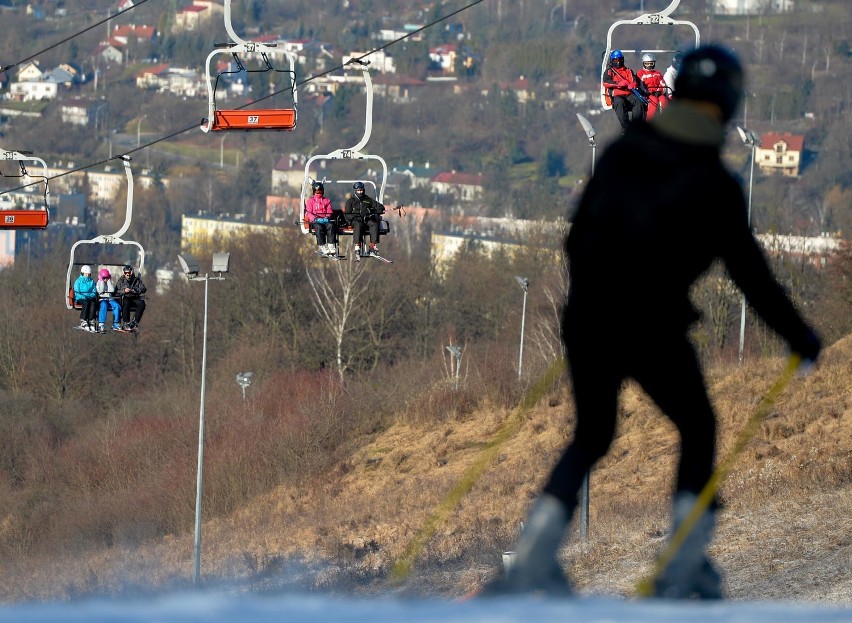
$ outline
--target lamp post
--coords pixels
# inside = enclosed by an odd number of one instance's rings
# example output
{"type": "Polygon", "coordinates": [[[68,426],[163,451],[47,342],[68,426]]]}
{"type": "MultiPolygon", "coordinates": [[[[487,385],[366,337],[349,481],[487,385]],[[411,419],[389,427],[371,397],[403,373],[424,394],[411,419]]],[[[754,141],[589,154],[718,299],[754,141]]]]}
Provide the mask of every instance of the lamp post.
{"type": "MultiPolygon", "coordinates": [[[[583,478],[580,493],[579,518],[579,536],[582,541],[586,541],[588,533],[590,504],[590,471],[587,471],[583,478]]],[[[594,174],[596,155],[596,133],[595,129],[589,121],[583,116],[578,113],[577,117],[589,141],[592,151],[591,173],[592,177],[594,174]]]]}
{"type": "Polygon", "coordinates": [[[224,142],[227,135],[226,133],[222,133],[222,135],[220,141],[220,169],[224,168],[223,167],[224,159],[223,161],[224,149],[224,142]]]}
{"type": "Polygon", "coordinates": [[[253,378],[253,372],[241,372],[236,374],[236,383],[242,388],[242,392],[244,401],[246,400],[246,389],[251,385],[253,378]]]}
{"type": "MultiPolygon", "coordinates": [[[[736,128],[744,144],[751,149],[751,160],[748,197],[747,206],[747,222],[750,229],[751,226],[751,218],[752,196],[754,169],[756,154],[756,150],[761,144],[761,138],[759,134],[741,127],[736,128]]],[[[741,312],[739,342],[738,355],[738,361],[740,365],[743,363],[744,355],[744,343],[745,327],[746,305],[745,296],[742,294],[741,303],[741,312]]]]}
{"type": "Polygon", "coordinates": [[[178,255],[179,262],[188,279],[196,281],[205,281],[204,306],[203,341],[201,376],[200,405],[198,447],[197,476],[195,518],[194,561],[193,579],[196,586],[200,581],[201,523],[201,510],[203,479],[203,451],[204,433],[207,343],[208,309],[208,292],[210,280],[224,280],[223,273],[227,273],[229,268],[229,253],[213,253],[212,272],[219,274],[213,278],[206,273],[203,277],[199,275],[199,265],[192,255],[178,255]]]}
{"type": "MultiPolygon", "coordinates": [[[[445,348],[450,352],[452,356],[455,361],[455,387],[457,390],[458,385],[460,366],[460,361],[462,354],[462,349],[458,346],[449,345],[445,348]]],[[[451,375],[452,373],[452,367],[451,369],[451,375]]]]}
{"type": "Polygon", "coordinates": [[[138,120],[137,125],[137,135],[136,146],[139,147],[141,143],[141,124],[143,120],[147,117],[147,113],[146,115],[144,115],[138,120]]]}
{"type": "Polygon", "coordinates": [[[594,175],[595,162],[596,156],[596,130],[588,120],[581,114],[577,113],[577,117],[589,141],[592,151],[591,175],[594,175]]]}
{"type": "Polygon", "coordinates": [[[523,297],[522,316],[520,342],[518,372],[518,379],[520,380],[522,376],[523,353],[524,341],[525,319],[525,314],[527,298],[527,294],[529,285],[529,279],[524,277],[515,276],[515,279],[523,290],[523,297]]]}

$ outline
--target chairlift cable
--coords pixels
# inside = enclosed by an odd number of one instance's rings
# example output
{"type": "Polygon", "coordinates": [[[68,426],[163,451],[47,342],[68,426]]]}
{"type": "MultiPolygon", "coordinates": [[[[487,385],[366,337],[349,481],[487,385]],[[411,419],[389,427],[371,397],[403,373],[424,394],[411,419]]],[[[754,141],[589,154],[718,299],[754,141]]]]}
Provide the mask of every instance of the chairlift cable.
{"type": "MultiPolygon", "coordinates": [[[[193,123],[192,125],[176,130],[166,135],[129,150],[123,154],[78,167],[50,177],[48,181],[56,179],[103,165],[116,158],[129,155],[188,132],[197,130],[197,124],[193,123]]],[[[473,0],[472,2],[409,33],[350,60],[361,61],[367,57],[428,29],[485,1],[486,0],[473,0]]],[[[346,66],[342,64],[311,76],[297,83],[297,87],[303,85],[334,72],[342,69],[346,66]]],[[[234,109],[239,110],[278,95],[285,90],[281,89],[234,109]]],[[[0,197],[4,194],[25,188],[33,184],[30,184],[0,191],[0,197]]],[[[112,19],[135,7],[131,7],[110,17],[112,19]]],[[[34,57],[36,54],[8,67],[13,67],[34,57]]],[[[85,32],[108,20],[105,20],[79,33],[85,32]]],[[[139,0],[135,6],[139,6],[149,0],[139,0]]],[[[74,36],[66,38],[63,42],[71,39],[74,36]]],[[[51,49],[56,46],[52,46],[44,51],[51,49]]]]}
{"type": "Polygon", "coordinates": [[[12,64],[0,67],[0,72],[4,72],[16,67],[33,59],[91,30],[100,26],[105,23],[130,11],[147,2],[149,0],[136,0],[136,2],[127,8],[122,10],[117,13],[95,23],[86,28],[55,43],[19,61],[12,64]]]}

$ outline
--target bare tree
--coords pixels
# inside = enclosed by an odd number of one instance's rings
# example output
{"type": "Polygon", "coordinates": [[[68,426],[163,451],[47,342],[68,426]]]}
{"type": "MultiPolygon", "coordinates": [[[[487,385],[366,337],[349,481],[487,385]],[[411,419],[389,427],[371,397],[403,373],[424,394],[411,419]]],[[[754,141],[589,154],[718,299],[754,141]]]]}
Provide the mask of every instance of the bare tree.
{"type": "Polygon", "coordinates": [[[306,268],[306,274],[314,296],[312,302],[319,316],[327,327],[334,340],[336,368],[342,381],[350,364],[350,358],[344,359],[343,345],[345,337],[351,329],[351,320],[356,310],[356,304],[369,285],[369,279],[364,280],[364,263],[355,263],[351,254],[347,260],[326,264],[317,269],[306,268]]]}

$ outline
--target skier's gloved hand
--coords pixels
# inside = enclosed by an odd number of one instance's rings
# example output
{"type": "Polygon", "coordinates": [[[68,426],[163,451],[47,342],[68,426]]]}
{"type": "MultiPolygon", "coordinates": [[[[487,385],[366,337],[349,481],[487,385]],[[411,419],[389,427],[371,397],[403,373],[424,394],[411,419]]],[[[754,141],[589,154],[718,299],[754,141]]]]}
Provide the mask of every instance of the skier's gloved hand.
{"type": "Polygon", "coordinates": [[[806,333],[790,343],[791,350],[802,358],[802,362],[799,369],[806,372],[814,365],[818,358],[821,351],[821,341],[815,332],[809,328],[806,333]]]}

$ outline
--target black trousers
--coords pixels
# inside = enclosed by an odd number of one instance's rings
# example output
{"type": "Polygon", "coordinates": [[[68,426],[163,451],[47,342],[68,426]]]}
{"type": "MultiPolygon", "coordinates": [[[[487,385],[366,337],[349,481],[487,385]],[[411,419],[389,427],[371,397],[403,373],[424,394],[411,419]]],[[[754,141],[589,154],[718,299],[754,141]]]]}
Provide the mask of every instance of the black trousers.
{"type": "Polygon", "coordinates": [[[95,299],[83,300],[77,300],[76,303],[79,303],[82,307],[80,313],[80,320],[89,322],[96,320],[99,305],[99,301],[96,297],[95,299]]]}
{"type": "Polygon", "coordinates": [[[544,490],[560,499],[573,512],[584,476],[608,450],[615,434],[618,398],[622,384],[628,378],[634,378],[675,425],[682,439],[677,474],[677,490],[699,493],[712,475],[716,446],[716,428],[715,419],[695,352],[685,333],[656,331],[636,331],[633,335],[607,339],[607,329],[573,321],[568,313],[563,318],[563,334],[572,378],[577,420],[575,435],[552,471],[544,490]]]}
{"type": "Polygon", "coordinates": [[[313,226],[316,234],[317,245],[332,244],[336,243],[336,226],[334,222],[330,221],[327,223],[318,223],[314,222],[313,226]]]}
{"type": "Polygon", "coordinates": [[[364,218],[358,216],[352,221],[353,229],[353,237],[355,241],[355,244],[360,244],[364,237],[363,231],[366,226],[369,234],[370,242],[376,245],[379,241],[379,223],[377,217],[373,216],[366,217],[366,223],[364,218]]]}
{"type": "Polygon", "coordinates": [[[633,120],[640,118],[645,118],[645,106],[635,94],[631,93],[630,95],[613,97],[612,107],[616,115],[623,130],[627,129],[631,122],[629,112],[633,111],[633,120]]]}
{"type": "Polygon", "coordinates": [[[134,321],[139,325],[146,306],[145,300],[140,298],[124,296],[121,300],[121,310],[122,322],[125,323],[129,322],[131,310],[134,312],[134,321]]]}

